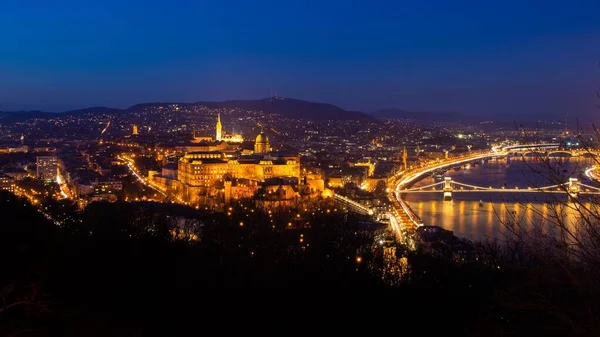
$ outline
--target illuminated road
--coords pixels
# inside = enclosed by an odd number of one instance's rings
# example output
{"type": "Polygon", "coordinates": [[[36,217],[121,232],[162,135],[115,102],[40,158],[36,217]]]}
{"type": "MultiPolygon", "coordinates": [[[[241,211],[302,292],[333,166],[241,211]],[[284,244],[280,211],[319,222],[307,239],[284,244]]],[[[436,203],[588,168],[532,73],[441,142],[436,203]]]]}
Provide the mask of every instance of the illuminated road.
{"type": "Polygon", "coordinates": [[[593,167],[586,169],[584,173],[587,177],[594,181],[599,181],[598,176],[598,167],[594,166],[593,167]]]}
{"type": "Polygon", "coordinates": [[[43,215],[46,219],[53,222],[57,226],[61,227],[62,223],[51,216],[51,215],[44,211],[43,206],[40,200],[35,196],[31,193],[24,189],[16,185],[13,193],[17,196],[24,197],[29,200],[34,207],[36,207],[37,211],[43,215]]]}
{"type": "Polygon", "coordinates": [[[132,162],[126,159],[121,157],[116,157],[120,160],[124,161],[132,174],[144,185],[149,187],[157,191],[163,195],[163,196],[167,196],[163,191],[149,183],[139,174],[133,165],[132,162]]]}
{"type": "Polygon", "coordinates": [[[390,193],[390,198],[392,202],[393,208],[392,214],[390,214],[390,222],[393,230],[400,235],[403,230],[408,229],[412,229],[424,225],[421,221],[412,211],[408,205],[403,199],[400,191],[404,189],[421,178],[426,174],[430,173],[436,170],[477,160],[506,156],[507,152],[498,151],[495,147],[491,151],[479,152],[472,152],[462,156],[429,163],[430,164],[399,173],[400,175],[399,180],[394,182],[395,187],[394,192],[390,193]]]}
{"type": "Polygon", "coordinates": [[[132,174],[145,186],[149,187],[158,192],[165,197],[170,198],[171,202],[189,206],[191,204],[185,201],[176,195],[169,195],[158,187],[153,184],[149,181],[143,178],[142,176],[137,170],[133,163],[133,161],[131,158],[118,156],[117,159],[124,161],[132,174]]]}
{"type": "Polygon", "coordinates": [[[371,216],[374,214],[372,209],[370,209],[361,204],[343,196],[335,193],[334,197],[335,199],[348,206],[358,213],[359,213],[371,216]]]}
{"type": "Polygon", "coordinates": [[[61,195],[62,195],[63,199],[70,199],[70,194],[66,181],[65,182],[59,171],[59,173],[57,173],[56,181],[59,186],[61,195]]]}

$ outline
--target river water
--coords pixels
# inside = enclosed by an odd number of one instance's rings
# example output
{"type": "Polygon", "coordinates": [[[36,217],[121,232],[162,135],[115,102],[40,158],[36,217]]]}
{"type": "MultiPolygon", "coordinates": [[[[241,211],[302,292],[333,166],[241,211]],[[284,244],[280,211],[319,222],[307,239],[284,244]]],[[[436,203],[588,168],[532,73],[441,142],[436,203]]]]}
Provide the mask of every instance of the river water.
{"type": "MultiPolygon", "coordinates": [[[[456,236],[474,240],[484,240],[488,238],[502,239],[507,231],[505,223],[509,222],[518,223],[526,228],[550,223],[559,217],[573,224],[578,220],[577,215],[566,207],[556,206],[561,204],[569,205],[566,193],[554,194],[513,192],[491,193],[465,193],[453,192],[452,201],[443,201],[443,194],[439,191],[434,193],[406,194],[406,200],[413,210],[422,220],[425,225],[435,225],[453,231],[456,236]]],[[[514,157],[481,162],[458,170],[450,169],[443,175],[451,177],[453,181],[484,187],[503,188],[512,188],[542,187],[556,184],[563,181],[568,181],[569,177],[577,178],[582,183],[595,186],[583,173],[585,169],[593,164],[593,160],[580,157],[567,158],[563,157],[549,159],[553,169],[534,158],[522,158],[514,157]]],[[[441,181],[431,177],[427,177],[414,185],[414,187],[429,185],[441,181]]],[[[591,205],[597,196],[579,195],[584,205],[591,205]]]]}

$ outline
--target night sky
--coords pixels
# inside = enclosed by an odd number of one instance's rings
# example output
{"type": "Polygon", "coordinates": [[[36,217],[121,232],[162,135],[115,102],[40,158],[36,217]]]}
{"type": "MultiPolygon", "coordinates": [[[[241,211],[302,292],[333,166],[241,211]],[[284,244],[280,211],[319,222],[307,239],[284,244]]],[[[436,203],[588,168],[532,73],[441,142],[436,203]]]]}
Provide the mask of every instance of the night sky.
{"type": "Polygon", "coordinates": [[[586,115],[598,114],[596,93],[600,88],[600,1],[516,1],[365,1],[331,0],[309,1],[81,0],[0,0],[0,110],[42,109],[52,111],[95,106],[126,107],[135,103],[153,101],[186,101],[264,98],[272,89],[282,96],[332,103],[351,110],[371,111],[391,107],[413,110],[461,111],[473,115],[507,114],[586,115]]]}

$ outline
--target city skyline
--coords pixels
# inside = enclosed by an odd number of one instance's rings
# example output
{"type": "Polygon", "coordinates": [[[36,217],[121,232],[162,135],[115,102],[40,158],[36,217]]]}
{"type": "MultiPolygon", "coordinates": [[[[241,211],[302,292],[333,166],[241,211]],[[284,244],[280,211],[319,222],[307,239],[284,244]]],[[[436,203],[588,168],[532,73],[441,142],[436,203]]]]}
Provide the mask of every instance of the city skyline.
{"type": "Polygon", "coordinates": [[[453,6],[435,1],[424,4],[371,3],[369,7],[335,2],[325,4],[305,3],[292,5],[273,2],[235,3],[229,8],[208,4],[178,4],[165,6],[134,1],[122,5],[114,1],[80,3],[69,0],[53,7],[39,0],[0,4],[1,29],[12,32],[0,47],[0,68],[4,80],[0,85],[0,110],[30,110],[59,111],[96,106],[123,108],[142,102],[187,102],[263,98],[272,90],[283,96],[338,105],[344,109],[371,112],[385,107],[409,110],[459,111],[467,115],[520,114],[538,114],[591,116],[596,110],[596,92],[600,87],[598,82],[599,24],[594,16],[600,5],[593,2],[578,2],[566,7],[557,2],[531,4],[525,8],[516,0],[493,5],[476,3],[453,6]]]}
{"type": "Polygon", "coordinates": [[[306,1],[74,0],[0,0],[0,6],[0,144],[0,336],[188,336],[214,333],[318,334],[322,332],[475,336],[600,336],[600,206],[600,40],[600,1],[464,1],[306,1]]]}

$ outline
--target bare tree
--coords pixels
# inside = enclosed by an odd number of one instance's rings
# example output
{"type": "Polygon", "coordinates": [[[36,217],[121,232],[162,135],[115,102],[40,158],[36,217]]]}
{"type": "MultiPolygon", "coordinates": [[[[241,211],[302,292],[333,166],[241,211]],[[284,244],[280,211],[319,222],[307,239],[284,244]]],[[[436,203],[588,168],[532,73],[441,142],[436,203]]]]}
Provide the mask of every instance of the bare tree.
{"type": "MultiPolygon", "coordinates": [[[[17,287],[14,285],[8,285],[0,290],[0,319],[4,319],[5,315],[9,320],[14,322],[20,318],[28,317],[30,315],[42,312],[47,309],[45,303],[40,300],[39,284],[34,283],[23,287],[17,287]]],[[[18,328],[18,323],[15,327],[5,330],[0,327],[0,335],[5,333],[9,336],[20,336],[35,332],[35,330],[27,328],[27,329],[18,328]]]]}
{"type": "MultiPolygon", "coordinates": [[[[557,159],[542,151],[534,153],[531,157],[537,164],[531,165],[531,159],[523,158],[529,171],[540,176],[551,185],[556,185],[564,194],[544,193],[545,201],[543,205],[530,201],[516,201],[525,212],[502,210],[503,217],[498,216],[506,231],[505,240],[486,245],[490,255],[500,263],[512,268],[522,268],[530,283],[523,286],[531,291],[526,295],[508,296],[510,305],[517,309],[536,308],[552,318],[570,334],[596,336],[600,334],[600,199],[598,195],[572,193],[567,182],[569,177],[580,176],[590,167],[600,167],[600,160],[588,140],[577,134],[580,144],[583,148],[585,157],[589,158],[588,167],[583,167],[565,158],[557,159]]],[[[595,138],[600,141],[600,132],[593,126],[595,138]]]]}

